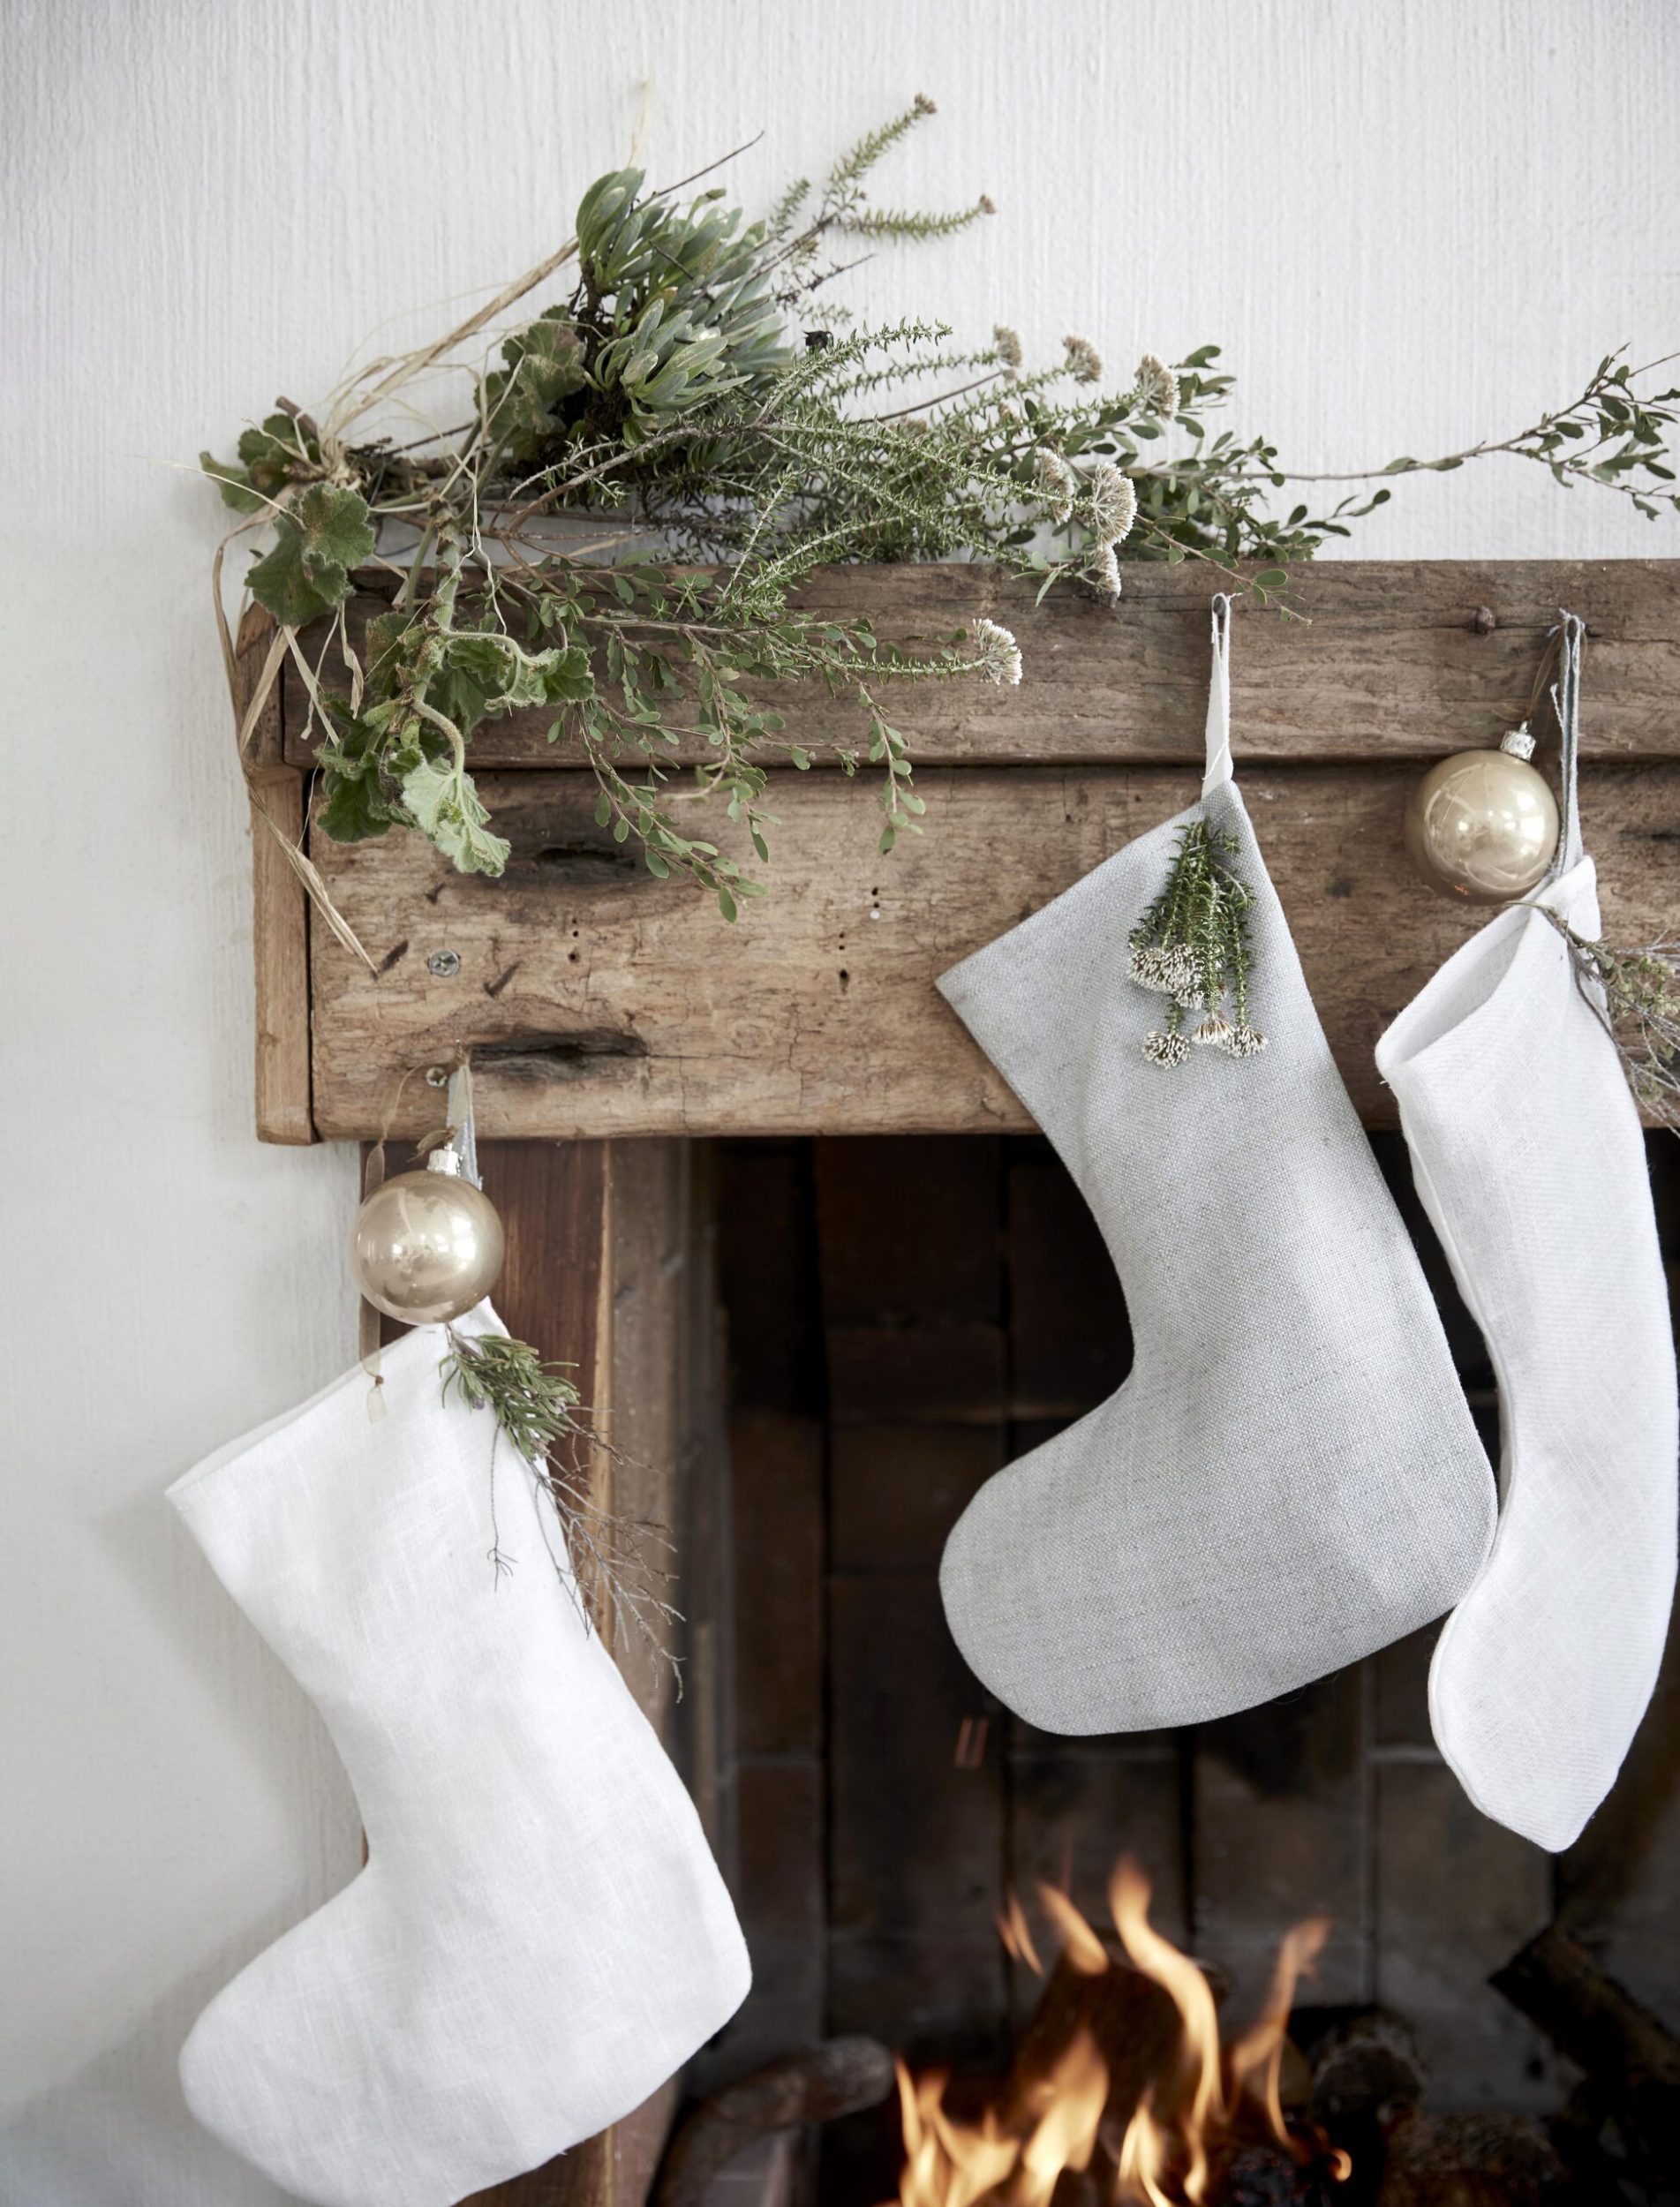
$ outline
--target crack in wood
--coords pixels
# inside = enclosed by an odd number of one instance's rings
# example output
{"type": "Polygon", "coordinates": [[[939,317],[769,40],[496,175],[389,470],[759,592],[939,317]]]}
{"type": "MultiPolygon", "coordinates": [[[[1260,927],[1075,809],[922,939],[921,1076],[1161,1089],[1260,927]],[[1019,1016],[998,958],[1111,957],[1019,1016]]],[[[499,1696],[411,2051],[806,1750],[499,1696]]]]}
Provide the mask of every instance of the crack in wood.
{"type": "Polygon", "coordinates": [[[601,1061],[644,1058],[649,1051],[643,1037],[608,1028],[510,1036],[471,1043],[475,1068],[504,1080],[569,1079],[586,1073],[601,1061]]]}

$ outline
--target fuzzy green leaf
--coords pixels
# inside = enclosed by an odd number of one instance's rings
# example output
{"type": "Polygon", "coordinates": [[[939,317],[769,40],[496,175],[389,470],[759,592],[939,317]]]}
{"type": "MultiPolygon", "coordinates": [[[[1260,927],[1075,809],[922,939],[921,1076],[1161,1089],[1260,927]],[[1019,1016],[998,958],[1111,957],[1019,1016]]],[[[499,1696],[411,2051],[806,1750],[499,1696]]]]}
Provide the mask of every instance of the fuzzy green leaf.
{"type": "Polygon", "coordinates": [[[317,817],[319,825],[330,840],[343,843],[353,843],[382,836],[398,816],[380,797],[376,778],[351,777],[329,772],[324,780],[325,797],[317,817]]]}
{"type": "Polygon", "coordinates": [[[265,510],[269,501],[251,488],[249,477],[245,470],[218,461],[206,449],[200,454],[200,469],[217,484],[224,503],[236,512],[247,516],[254,516],[265,510]]]}
{"type": "Polygon", "coordinates": [[[350,591],[349,569],[371,554],[377,541],[365,500],[357,491],[316,483],[301,493],[290,508],[275,517],[274,543],[268,553],[253,565],[245,579],[252,595],[283,625],[301,628],[342,602],[350,591]]]}
{"type": "Polygon", "coordinates": [[[403,779],[403,804],[422,833],[463,872],[500,875],[505,868],[510,847],[505,840],[487,832],[488,815],[469,776],[449,765],[424,762],[403,779]]]}

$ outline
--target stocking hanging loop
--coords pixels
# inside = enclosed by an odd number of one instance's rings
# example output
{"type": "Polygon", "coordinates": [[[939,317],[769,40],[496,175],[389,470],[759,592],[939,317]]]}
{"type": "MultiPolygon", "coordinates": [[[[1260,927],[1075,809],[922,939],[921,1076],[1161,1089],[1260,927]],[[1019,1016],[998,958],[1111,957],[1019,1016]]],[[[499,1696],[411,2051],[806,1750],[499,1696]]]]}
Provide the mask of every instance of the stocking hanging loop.
{"type": "Polygon", "coordinates": [[[1229,593],[1215,593],[1211,605],[1211,637],[1212,662],[1206,724],[1206,759],[1202,794],[1204,798],[1234,777],[1230,742],[1229,646],[1232,601],[1229,593]]]}
{"type": "Polygon", "coordinates": [[[1553,879],[1574,868],[1584,855],[1578,798],[1580,667],[1586,625],[1581,618],[1560,608],[1558,679],[1549,691],[1561,733],[1560,769],[1563,827],[1552,874],[1553,879]]]}

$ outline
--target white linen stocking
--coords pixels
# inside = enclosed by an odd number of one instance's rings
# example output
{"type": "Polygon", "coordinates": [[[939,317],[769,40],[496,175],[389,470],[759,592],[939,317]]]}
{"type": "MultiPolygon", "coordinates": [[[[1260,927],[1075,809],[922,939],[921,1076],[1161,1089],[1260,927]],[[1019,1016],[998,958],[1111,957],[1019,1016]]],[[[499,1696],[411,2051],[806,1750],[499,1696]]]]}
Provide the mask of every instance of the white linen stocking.
{"type": "MultiPolygon", "coordinates": [[[[428,1325],[382,1352],[384,1417],[371,1423],[360,1366],[299,1410],[215,1455],[170,1489],[171,1499],[232,1595],[320,1708],[350,1774],[368,1837],[368,1864],[346,1889],[252,1962],[203,2012],[180,2057],[185,2095],[201,2123],[276,2181],[318,2207],[441,2207],[545,2161],[638,2105],[728,2018],[748,1990],[748,1960],[733,1910],[685,1789],[551,1558],[531,1473],[503,1438],[494,1449],[500,1540],[517,1566],[498,1579],[489,1561],[493,1414],[441,1399],[445,1329],[428,1325]]],[[[486,1305],[458,1325],[495,1330],[486,1305]]]]}
{"type": "Polygon", "coordinates": [[[1571,1845],[1612,1784],[1655,1684],[1675,1583],[1676,1411],[1673,1341],[1640,1127],[1615,1047],[1563,939],[1539,906],[1549,906],[1588,940],[1600,934],[1594,867],[1582,847],[1576,795],[1581,623],[1565,616],[1557,709],[1563,732],[1565,822],[1556,868],[1528,903],[1509,907],[1457,952],[1381,1038],[1376,1064],[1397,1094],[1419,1192],[1492,1357],[1502,1411],[1502,1511],[1489,1558],[1440,1636],[1429,1677],[1433,1731],[1443,1753],[1482,1812],[1552,1851],[1571,1845]]]}
{"type": "Polygon", "coordinates": [[[1203,802],[1141,836],[1028,921],[942,976],[940,989],[1050,1137],[1096,1215],[1126,1293],[1135,1345],[1134,1371],[1108,1403],[989,1480],[950,1534],[940,1576],[947,1620],[971,1668],[1011,1709],[1053,1733],[1093,1733],[1198,1722],[1266,1700],[1359,1658],[1443,1613],[1471,1581],[1492,1532],[1494,1486],[1420,1269],[1329,1051],[1232,770],[1228,728],[1227,600],[1217,600],[1203,802]],[[1238,840],[1232,863],[1253,891],[1254,1020],[1270,1039],[1263,1054],[1237,1059],[1202,1047],[1177,1066],[1145,1062],[1139,1044],[1161,1005],[1127,975],[1130,932],[1169,876],[1179,830],[1200,816],[1238,840]]]}

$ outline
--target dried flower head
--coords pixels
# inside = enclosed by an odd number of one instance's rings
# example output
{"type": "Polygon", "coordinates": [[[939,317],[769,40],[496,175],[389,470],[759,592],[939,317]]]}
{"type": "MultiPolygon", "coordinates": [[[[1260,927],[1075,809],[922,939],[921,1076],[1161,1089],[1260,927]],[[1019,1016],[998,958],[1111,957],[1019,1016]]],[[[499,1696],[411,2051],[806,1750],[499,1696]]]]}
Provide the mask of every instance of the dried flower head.
{"type": "Polygon", "coordinates": [[[1071,517],[1078,478],[1065,457],[1052,448],[1041,446],[1034,453],[1034,469],[1038,480],[1053,497],[1052,519],[1057,525],[1064,524],[1071,517]]]}
{"type": "Polygon", "coordinates": [[[1215,1011],[1207,1014],[1198,1026],[1190,1039],[1197,1047],[1213,1047],[1228,1051],[1235,1030],[1221,1013],[1215,1011]]]}
{"type": "Polygon", "coordinates": [[[1088,479],[1094,536],[1099,545],[1115,545],[1124,540],[1135,523],[1138,494],[1131,479],[1112,463],[1103,460],[1091,468],[1088,479]]]}
{"type": "Polygon", "coordinates": [[[1198,971],[1194,954],[1188,945],[1181,943],[1168,946],[1141,945],[1133,947],[1128,960],[1128,975],[1134,982],[1153,992],[1178,998],[1198,983],[1198,971]]]}
{"type": "Polygon", "coordinates": [[[1182,1003],[1195,1003],[1201,1000],[1202,982],[1200,964],[1194,949],[1187,943],[1178,943],[1167,950],[1167,970],[1170,987],[1176,998],[1182,1003]]]}
{"type": "Polygon", "coordinates": [[[1007,373],[1013,376],[1022,365],[1024,355],[1021,341],[1017,332],[1008,326],[999,325],[993,328],[994,350],[1007,373]]]}
{"type": "Polygon", "coordinates": [[[1156,357],[1147,352],[1139,362],[1134,389],[1143,411],[1164,421],[1170,421],[1176,415],[1179,395],[1177,377],[1156,357]]]}
{"type": "Polygon", "coordinates": [[[1094,382],[1101,377],[1103,371],[1102,358],[1092,344],[1083,337],[1069,334],[1064,340],[1066,369],[1078,382],[1094,382]]]}
{"type": "Polygon", "coordinates": [[[1263,1033],[1245,1022],[1232,1028],[1228,1040],[1220,1045],[1227,1054],[1234,1058],[1245,1059],[1261,1054],[1268,1048],[1268,1038],[1263,1033]]]}
{"type": "Polygon", "coordinates": [[[979,213],[988,215],[994,215],[997,211],[995,203],[988,194],[981,193],[976,203],[979,213]]]}
{"type": "Polygon", "coordinates": [[[912,104],[915,113],[923,117],[930,117],[938,112],[936,104],[930,97],[918,91],[914,96],[912,104]]]}
{"type": "Polygon", "coordinates": [[[1122,593],[1122,576],[1117,552],[1112,542],[1103,541],[1094,547],[1091,565],[1087,572],[1095,588],[1111,599],[1117,599],[1122,593]]]}
{"type": "Polygon", "coordinates": [[[1147,1035],[1142,1044],[1142,1054],[1147,1061],[1156,1066],[1171,1067],[1181,1066],[1189,1057],[1190,1044],[1180,1033],[1155,1030],[1147,1035]]]}
{"type": "Polygon", "coordinates": [[[1022,656],[1013,636],[1006,628],[983,616],[970,621],[968,631],[976,671],[998,686],[1019,686],[1022,675],[1022,656]]]}

